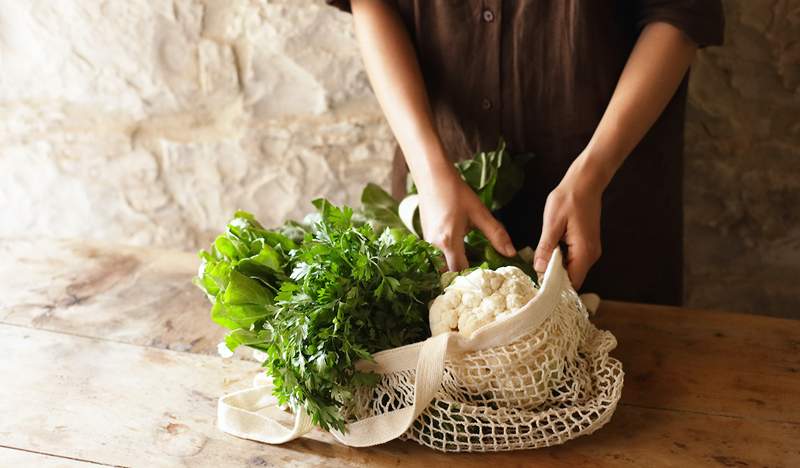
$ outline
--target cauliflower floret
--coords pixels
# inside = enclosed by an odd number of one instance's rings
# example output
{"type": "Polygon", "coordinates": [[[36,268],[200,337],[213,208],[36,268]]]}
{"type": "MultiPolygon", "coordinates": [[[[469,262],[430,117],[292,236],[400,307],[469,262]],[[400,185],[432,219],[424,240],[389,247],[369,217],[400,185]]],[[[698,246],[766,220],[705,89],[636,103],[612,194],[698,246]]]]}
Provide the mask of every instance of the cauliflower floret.
{"type": "Polygon", "coordinates": [[[495,270],[477,269],[466,275],[456,277],[431,304],[429,318],[432,335],[456,331],[465,336],[470,336],[483,326],[512,314],[531,300],[537,292],[534,282],[518,267],[506,266],[495,270]]]}

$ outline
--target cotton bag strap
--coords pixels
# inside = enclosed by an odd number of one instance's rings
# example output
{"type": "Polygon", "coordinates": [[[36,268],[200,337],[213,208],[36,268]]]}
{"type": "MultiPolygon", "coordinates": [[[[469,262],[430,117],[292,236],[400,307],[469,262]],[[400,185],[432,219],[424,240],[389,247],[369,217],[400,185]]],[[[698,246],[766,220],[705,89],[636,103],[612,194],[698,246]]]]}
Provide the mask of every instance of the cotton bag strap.
{"type": "Polygon", "coordinates": [[[311,419],[303,409],[294,415],[294,426],[290,428],[262,412],[268,409],[278,407],[277,398],[272,395],[274,386],[262,373],[256,377],[253,387],[226,395],[220,398],[218,402],[217,414],[218,426],[223,431],[235,436],[271,444],[281,444],[298,438],[310,431],[313,427],[311,419]]]}
{"type": "MultiPolygon", "coordinates": [[[[333,436],[344,444],[355,447],[360,447],[376,445],[390,441],[402,435],[429,404],[440,386],[444,373],[445,357],[450,334],[443,334],[431,338],[422,343],[420,357],[416,371],[414,402],[411,406],[347,424],[347,433],[332,431],[333,436]]],[[[272,394],[274,387],[271,382],[223,396],[219,399],[217,415],[219,428],[226,433],[239,437],[271,444],[280,444],[299,438],[314,428],[311,419],[303,409],[295,414],[293,427],[288,427],[264,412],[277,407],[278,401],[272,394]]]]}
{"type": "MultiPolygon", "coordinates": [[[[510,318],[482,328],[469,338],[453,333],[437,335],[422,342],[376,353],[373,362],[363,361],[359,363],[359,369],[385,373],[414,368],[416,372],[413,405],[394,410],[347,424],[347,432],[331,431],[335,438],[346,445],[357,447],[377,445],[394,439],[406,432],[416,419],[428,406],[441,386],[447,356],[505,344],[539,326],[556,307],[563,289],[570,284],[563,266],[560,249],[556,248],[549,262],[540,291],[523,309],[510,318]]],[[[300,437],[314,428],[310,418],[303,410],[296,412],[293,427],[288,427],[266,414],[265,410],[277,406],[277,400],[272,394],[273,386],[269,383],[260,383],[252,388],[232,393],[220,398],[218,404],[218,428],[235,436],[272,444],[284,443],[300,437]]]]}

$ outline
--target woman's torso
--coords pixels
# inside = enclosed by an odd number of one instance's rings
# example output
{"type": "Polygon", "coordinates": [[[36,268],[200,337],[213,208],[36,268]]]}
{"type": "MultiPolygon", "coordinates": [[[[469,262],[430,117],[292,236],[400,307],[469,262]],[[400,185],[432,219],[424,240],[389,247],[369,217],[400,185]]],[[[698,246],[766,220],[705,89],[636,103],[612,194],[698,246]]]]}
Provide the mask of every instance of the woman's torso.
{"type": "MultiPolygon", "coordinates": [[[[516,1],[397,0],[396,4],[415,45],[439,134],[451,160],[469,158],[475,151],[494,149],[502,135],[513,152],[533,152],[537,156],[526,168],[526,185],[514,200],[496,215],[505,224],[517,247],[537,244],[545,198],[561,179],[570,164],[584,148],[602,116],[639,32],[637,2],[572,1],[568,0],[516,1]]],[[[680,303],[682,260],[682,128],[686,90],[685,79],[660,118],[625,162],[604,194],[602,225],[604,255],[586,279],[586,288],[614,298],[667,303],[680,303]],[[634,263],[647,251],[657,251],[650,266],[634,263]]],[[[407,171],[401,154],[397,154],[393,176],[395,193],[403,187],[407,171]]]]}

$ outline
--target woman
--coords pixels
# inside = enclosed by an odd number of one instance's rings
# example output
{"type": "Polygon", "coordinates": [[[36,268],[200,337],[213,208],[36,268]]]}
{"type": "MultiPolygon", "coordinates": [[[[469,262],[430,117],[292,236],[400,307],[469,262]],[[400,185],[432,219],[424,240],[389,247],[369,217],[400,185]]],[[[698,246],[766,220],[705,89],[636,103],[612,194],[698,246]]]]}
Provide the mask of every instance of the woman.
{"type": "Polygon", "coordinates": [[[397,196],[409,169],[420,194],[420,212],[424,237],[442,250],[451,271],[466,267],[463,236],[471,225],[481,229],[501,253],[514,254],[515,246],[536,245],[535,270],[543,271],[555,246],[562,242],[567,246],[567,269],[573,285],[613,299],[680,305],[682,298],[682,134],[689,67],[698,47],[722,42],[723,14],[718,0],[619,0],[612,2],[569,0],[327,0],[353,14],[355,30],[372,87],[402,151],[395,158],[393,191],[397,196]],[[526,184],[512,202],[493,216],[458,177],[451,162],[494,148],[502,135],[512,152],[533,152],[537,156],[526,168],[526,184]]]}

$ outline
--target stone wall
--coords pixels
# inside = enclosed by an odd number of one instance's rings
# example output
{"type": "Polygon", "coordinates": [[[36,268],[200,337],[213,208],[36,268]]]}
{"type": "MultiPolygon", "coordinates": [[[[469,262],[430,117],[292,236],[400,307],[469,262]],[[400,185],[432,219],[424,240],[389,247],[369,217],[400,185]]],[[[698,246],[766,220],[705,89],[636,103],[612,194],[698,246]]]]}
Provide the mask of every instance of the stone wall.
{"type": "Polygon", "coordinates": [[[724,2],[726,13],[726,43],[724,47],[711,48],[701,53],[692,73],[686,137],[685,190],[685,266],[686,302],[693,306],[748,311],[800,318],[800,0],[732,0],[724,2]]]}
{"type": "Polygon", "coordinates": [[[338,203],[356,201],[359,189],[368,181],[388,184],[387,172],[394,144],[371,94],[347,16],[313,1],[183,0],[92,1],[0,0],[0,207],[0,235],[49,235],[79,237],[190,249],[205,245],[238,207],[253,211],[269,225],[308,212],[312,198],[323,195],[338,203]]]}
{"type": "MultiPolygon", "coordinates": [[[[348,16],[312,0],[137,0],[88,1],[0,0],[0,236],[86,237],[108,241],[192,250],[206,244],[238,207],[252,211],[268,225],[305,214],[311,199],[323,195],[337,202],[356,203],[359,189],[369,180],[386,185],[393,144],[363,72],[348,16]]],[[[728,1],[728,46],[704,51],[693,74],[690,116],[687,131],[687,297],[690,305],[798,316],[800,263],[798,105],[800,48],[792,31],[800,30],[800,1],[762,1],[728,1]]]]}

